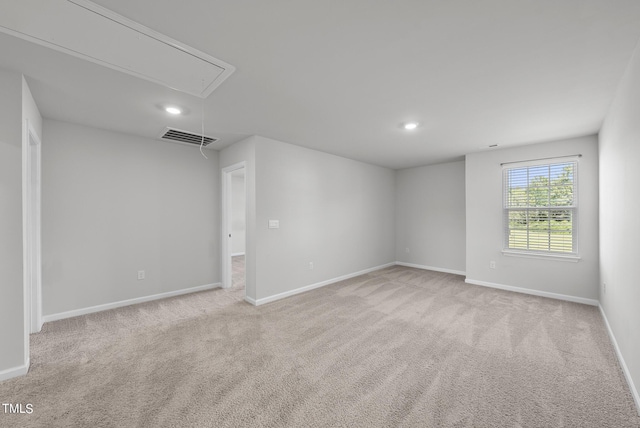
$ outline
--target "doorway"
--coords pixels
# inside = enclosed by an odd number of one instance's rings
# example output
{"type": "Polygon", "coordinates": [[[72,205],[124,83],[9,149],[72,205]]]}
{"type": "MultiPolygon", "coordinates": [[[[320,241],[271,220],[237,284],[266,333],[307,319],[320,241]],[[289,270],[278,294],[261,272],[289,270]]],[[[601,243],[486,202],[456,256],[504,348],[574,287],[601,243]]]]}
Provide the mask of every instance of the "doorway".
{"type": "Polygon", "coordinates": [[[42,316],[41,258],[41,145],[40,140],[35,130],[27,119],[25,125],[25,139],[23,145],[23,247],[25,310],[25,324],[27,333],[40,332],[43,323],[42,316]]]}
{"type": "Polygon", "coordinates": [[[246,208],[245,185],[245,170],[242,168],[231,172],[231,232],[232,284],[232,288],[245,288],[245,258],[246,226],[246,208]]]}
{"type": "Polygon", "coordinates": [[[241,290],[246,298],[246,270],[245,266],[246,248],[246,193],[245,164],[242,162],[222,169],[223,196],[223,287],[228,289],[241,290]]]}

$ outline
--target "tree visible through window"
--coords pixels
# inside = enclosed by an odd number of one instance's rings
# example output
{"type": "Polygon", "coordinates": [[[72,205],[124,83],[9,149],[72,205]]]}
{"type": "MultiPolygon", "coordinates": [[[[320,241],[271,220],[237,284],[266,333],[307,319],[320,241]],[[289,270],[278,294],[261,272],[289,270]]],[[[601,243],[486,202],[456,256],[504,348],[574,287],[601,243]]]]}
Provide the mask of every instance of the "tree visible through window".
{"type": "Polygon", "coordinates": [[[505,249],[528,252],[545,253],[577,254],[576,233],[577,198],[576,185],[577,161],[508,168],[504,169],[504,208],[505,230],[505,249]]]}

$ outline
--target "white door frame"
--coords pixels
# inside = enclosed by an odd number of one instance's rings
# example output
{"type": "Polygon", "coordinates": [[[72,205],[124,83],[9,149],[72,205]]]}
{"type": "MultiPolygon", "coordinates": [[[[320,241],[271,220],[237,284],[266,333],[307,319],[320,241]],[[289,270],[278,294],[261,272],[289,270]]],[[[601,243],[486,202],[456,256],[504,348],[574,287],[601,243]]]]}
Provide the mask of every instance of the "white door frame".
{"type": "MultiPolygon", "coordinates": [[[[240,169],[246,168],[246,162],[242,161],[232,165],[222,168],[222,236],[222,258],[221,262],[222,270],[222,284],[223,288],[228,288],[232,286],[232,247],[231,243],[232,223],[231,213],[232,207],[232,186],[231,173],[240,169]]],[[[247,234],[245,234],[245,297],[246,295],[246,238],[247,234]]],[[[246,201],[246,173],[245,176],[245,219],[247,206],[246,201]]]]}
{"type": "Polygon", "coordinates": [[[37,133],[29,121],[25,120],[22,149],[23,167],[23,181],[22,185],[23,193],[23,268],[25,319],[25,349],[28,356],[28,334],[40,331],[43,325],[42,310],[41,263],[41,142],[37,133]]]}

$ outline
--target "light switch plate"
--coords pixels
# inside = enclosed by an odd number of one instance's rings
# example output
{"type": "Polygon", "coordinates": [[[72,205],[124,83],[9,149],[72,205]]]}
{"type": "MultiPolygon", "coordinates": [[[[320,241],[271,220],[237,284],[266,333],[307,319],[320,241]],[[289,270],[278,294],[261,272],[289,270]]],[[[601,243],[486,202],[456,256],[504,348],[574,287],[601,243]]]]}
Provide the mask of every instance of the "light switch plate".
{"type": "Polygon", "coordinates": [[[279,227],[279,220],[269,220],[268,223],[268,228],[271,229],[278,229],[279,227]]]}

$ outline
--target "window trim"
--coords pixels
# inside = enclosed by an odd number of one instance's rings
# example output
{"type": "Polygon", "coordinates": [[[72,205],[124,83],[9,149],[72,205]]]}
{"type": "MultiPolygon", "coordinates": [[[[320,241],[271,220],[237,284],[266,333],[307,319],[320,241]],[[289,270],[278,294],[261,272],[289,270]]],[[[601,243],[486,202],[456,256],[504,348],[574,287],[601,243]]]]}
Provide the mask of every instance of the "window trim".
{"type": "MultiPolygon", "coordinates": [[[[579,160],[582,155],[572,155],[568,156],[560,156],[534,160],[530,160],[519,162],[510,162],[501,164],[502,168],[502,214],[503,218],[502,237],[502,254],[508,256],[514,256],[543,259],[555,259],[561,261],[569,261],[576,262],[581,259],[579,251],[579,185],[579,160]],[[560,164],[565,164],[568,163],[574,163],[573,191],[573,202],[571,207],[565,207],[572,210],[572,252],[557,252],[549,250],[538,250],[509,248],[509,212],[518,208],[507,208],[507,175],[509,170],[560,164]]],[[[537,207],[531,207],[527,206],[519,209],[534,209],[537,207]]],[[[556,207],[543,207],[549,209],[553,209],[556,207]]],[[[557,207],[561,209],[564,207],[557,207]]]]}
{"type": "Polygon", "coordinates": [[[520,257],[538,259],[554,259],[558,261],[577,262],[581,260],[581,256],[572,253],[568,253],[568,255],[563,255],[563,253],[542,253],[534,252],[523,250],[507,249],[503,249],[502,254],[506,256],[520,257]]]}

